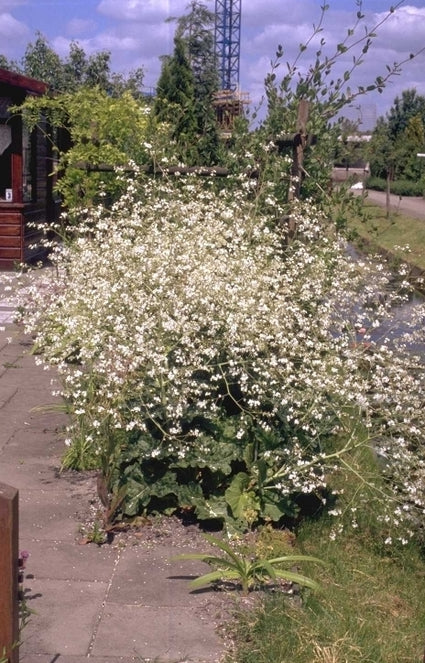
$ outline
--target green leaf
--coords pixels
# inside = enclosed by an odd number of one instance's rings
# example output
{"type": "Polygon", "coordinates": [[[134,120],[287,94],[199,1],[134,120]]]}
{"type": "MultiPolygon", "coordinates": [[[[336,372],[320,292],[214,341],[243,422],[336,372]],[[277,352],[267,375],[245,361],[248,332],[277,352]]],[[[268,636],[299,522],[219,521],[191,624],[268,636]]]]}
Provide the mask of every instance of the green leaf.
{"type": "Polygon", "coordinates": [[[270,578],[274,580],[277,578],[277,574],[275,569],[274,569],[272,564],[267,560],[261,560],[254,564],[252,568],[253,573],[256,575],[261,574],[264,570],[270,578]]]}
{"type": "Polygon", "coordinates": [[[194,580],[190,582],[189,586],[193,589],[196,589],[216,581],[225,580],[240,580],[240,575],[236,572],[230,570],[224,573],[221,571],[214,571],[199,577],[194,580]]]}
{"type": "Polygon", "coordinates": [[[269,559],[268,562],[272,564],[288,563],[303,562],[312,562],[317,563],[323,566],[326,566],[326,563],[322,560],[313,556],[301,555],[287,555],[289,556],[284,556],[276,558],[269,559]]]}
{"type": "Polygon", "coordinates": [[[234,516],[238,518],[246,519],[249,512],[260,512],[260,504],[258,499],[254,492],[249,487],[251,480],[248,474],[241,472],[234,477],[229,487],[225,492],[225,498],[234,516]]]}
{"type": "Polygon", "coordinates": [[[296,515],[296,508],[289,499],[281,499],[274,493],[267,493],[266,496],[263,496],[262,503],[261,515],[266,518],[270,518],[273,522],[277,522],[284,516],[292,516],[296,515]]]}
{"type": "Polygon", "coordinates": [[[185,553],[171,558],[176,561],[178,560],[193,561],[201,561],[205,563],[215,565],[222,569],[229,568],[231,562],[220,557],[213,556],[206,553],[185,553]]]}
{"type": "Polygon", "coordinates": [[[276,576],[278,577],[311,589],[317,591],[321,586],[315,581],[310,578],[294,572],[276,569],[276,576]]]}
{"type": "Polygon", "coordinates": [[[213,535],[204,534],[204,538],[212,545],[217,547],[228,554],[231,559],[236,563],[239,564],[239,559],[237,555],[233,550],[227,543],[222,540],[212,536],[213,535]]]}

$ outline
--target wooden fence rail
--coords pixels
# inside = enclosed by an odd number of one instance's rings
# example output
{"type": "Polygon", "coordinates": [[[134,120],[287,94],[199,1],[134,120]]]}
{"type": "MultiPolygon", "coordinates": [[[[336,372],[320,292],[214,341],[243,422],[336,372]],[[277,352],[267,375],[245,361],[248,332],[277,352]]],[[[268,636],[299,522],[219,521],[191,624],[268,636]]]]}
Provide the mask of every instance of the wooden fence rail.
{"type": "Polygon", "coordinates": [[[19,663],[19,652],[17,644],[19,640],[19,612],[18,589],[18,559],[19,555],[18,548],[19,542],[18,538],[19,524],[18,501],[19,497],[18,490],[0,482],[0,659],[1,661],[4,649],[9,663],[19,663]]]}

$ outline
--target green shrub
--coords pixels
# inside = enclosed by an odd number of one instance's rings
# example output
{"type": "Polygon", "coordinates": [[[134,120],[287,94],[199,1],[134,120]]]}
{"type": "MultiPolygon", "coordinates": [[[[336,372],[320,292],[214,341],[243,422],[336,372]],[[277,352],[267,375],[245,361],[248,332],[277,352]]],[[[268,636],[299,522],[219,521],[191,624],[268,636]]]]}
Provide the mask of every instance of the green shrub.
{"type": "MultiPolygon", "coordinates": [[[[396,180],[391,182],[390,187],[391,193],[401,196],[424,196],[424,185],[423,181],[396,180]]],[[[366,184],[367,188],[382,191],[387,191],[387,184],[386,179],[374,177],[369,177],[366,184]]]]}
{"type": "MultiPolygon", "coordinates": [[[[419,360],[394,347],[385,334],[378,344],[376,335],[381,326],[392,319],[394,305],[407,297],[387,287],[391,279],[383,267],[369,260],[353,262],[331,224],[309,203],[293,203],[292,218],[297,230],[294,240],[288,244],[285,226],[276,224],[274,190],[270,184],[266,205],[259,211],[250,180],[238,179],[238,189],[230,194],[191,177],[186,180],[149,180],[139,187],[131,181],[126,194],[109,211],[101,207],[92,210],[76,227],[74,241],[59,246],[53,257],[56,269],[41,275],[26,292],[26,327],[37,336],[36,348],[60,373],[63,395],[72,418],[65,464],[75,467],[98,465],[103,473],[108,519],[155,511],[166,513],[192,511],[200,520],[215,520],[241,530],[263,522],[297,518],[300,511],[324,508],[333,490],[329,479],[338,467],[349,465],[349,451],[373,446],[390,460],[386,472],[389,484],[376,490],[392,517],[402,523],[412,518],[416,507],[422,508],[424,485],[416,467],[423,453],[424,395],[419,360]]],[[[361,477],[357,500],[364,494],[361,477]]]]}

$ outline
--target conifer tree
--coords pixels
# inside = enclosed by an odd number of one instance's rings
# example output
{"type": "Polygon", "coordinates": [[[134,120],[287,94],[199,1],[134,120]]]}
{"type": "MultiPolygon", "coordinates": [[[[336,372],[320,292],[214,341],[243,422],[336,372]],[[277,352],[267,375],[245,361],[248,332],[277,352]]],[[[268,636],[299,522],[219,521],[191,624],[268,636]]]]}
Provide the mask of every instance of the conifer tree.
{"type": "Polygon", "coordinates": [[[194,76],[195,112],[199,136],[198,147],[198,153],[203,164],[210,165],[216,164],[219,157],[220,144],[215,112],[213,104],[214,95],[219,88],[219,79],[216,60],[214,38],[214,14],[202,3],[197,0],[193,0],[188,7],[188,13],[178,20],[176,35],[183,39],[186,45],[189,61],[194,76]]]}
{"type": "Polygon", "coordinates": [[[172,140],[176,141],[178,156],[185,160],[192,159],[196,153],[197,131],[197,124],[194,109],[195,104],[194,83],[193,74],[186,53],[185,45],[182,39],[176,35],[174,42],[174,52],[172,56],[163,59],[162,69],[157,88],[157,95],[154,107],[154,114],[159,121],[172,124],[171,135],[172,140]]]}

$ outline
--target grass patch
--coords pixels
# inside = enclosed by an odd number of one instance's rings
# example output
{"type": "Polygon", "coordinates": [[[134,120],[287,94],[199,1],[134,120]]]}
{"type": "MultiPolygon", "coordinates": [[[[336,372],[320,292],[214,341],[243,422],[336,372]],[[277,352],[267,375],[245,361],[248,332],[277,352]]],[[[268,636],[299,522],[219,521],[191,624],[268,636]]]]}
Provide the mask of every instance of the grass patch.
{"type": "Polygon", "coordinates": [[[318,521],[305,526],[299,535],[296,546],[300,552],[317,556],[327,562],[327,568],[314,569],[312,564],[308,571],[323,587],[319,593],[304,593],[302,604],[283,596],[268,597],[260,609],[240,616],[235,635],[237,647],[228,660],[237,663],[409,663],[422,661],[425,639],[425,565],[419,550],[412,545],[388,554],[376,548],[367,536],[357,535],[355,530],[332,541],[330,537],[331,523],[318,521]]]}
{"type": "Polygon", "coordinates": [[[422,270],[425,270],[425,221],[411,217],[396,211],[392,211],[387,219],[385,208],[371,204],[366,200],[363,207],[364,213],[362,217],[358,215],[350,215],[347,221],[348,229],[354,232],[356,240],[364,240],[374,250],[384,249],[384,251],[394,254],[395,257],[406,261],[422,270]],[[406,246],[410,246],[410,252],[404,252],[395,247],[406,246]]]}

